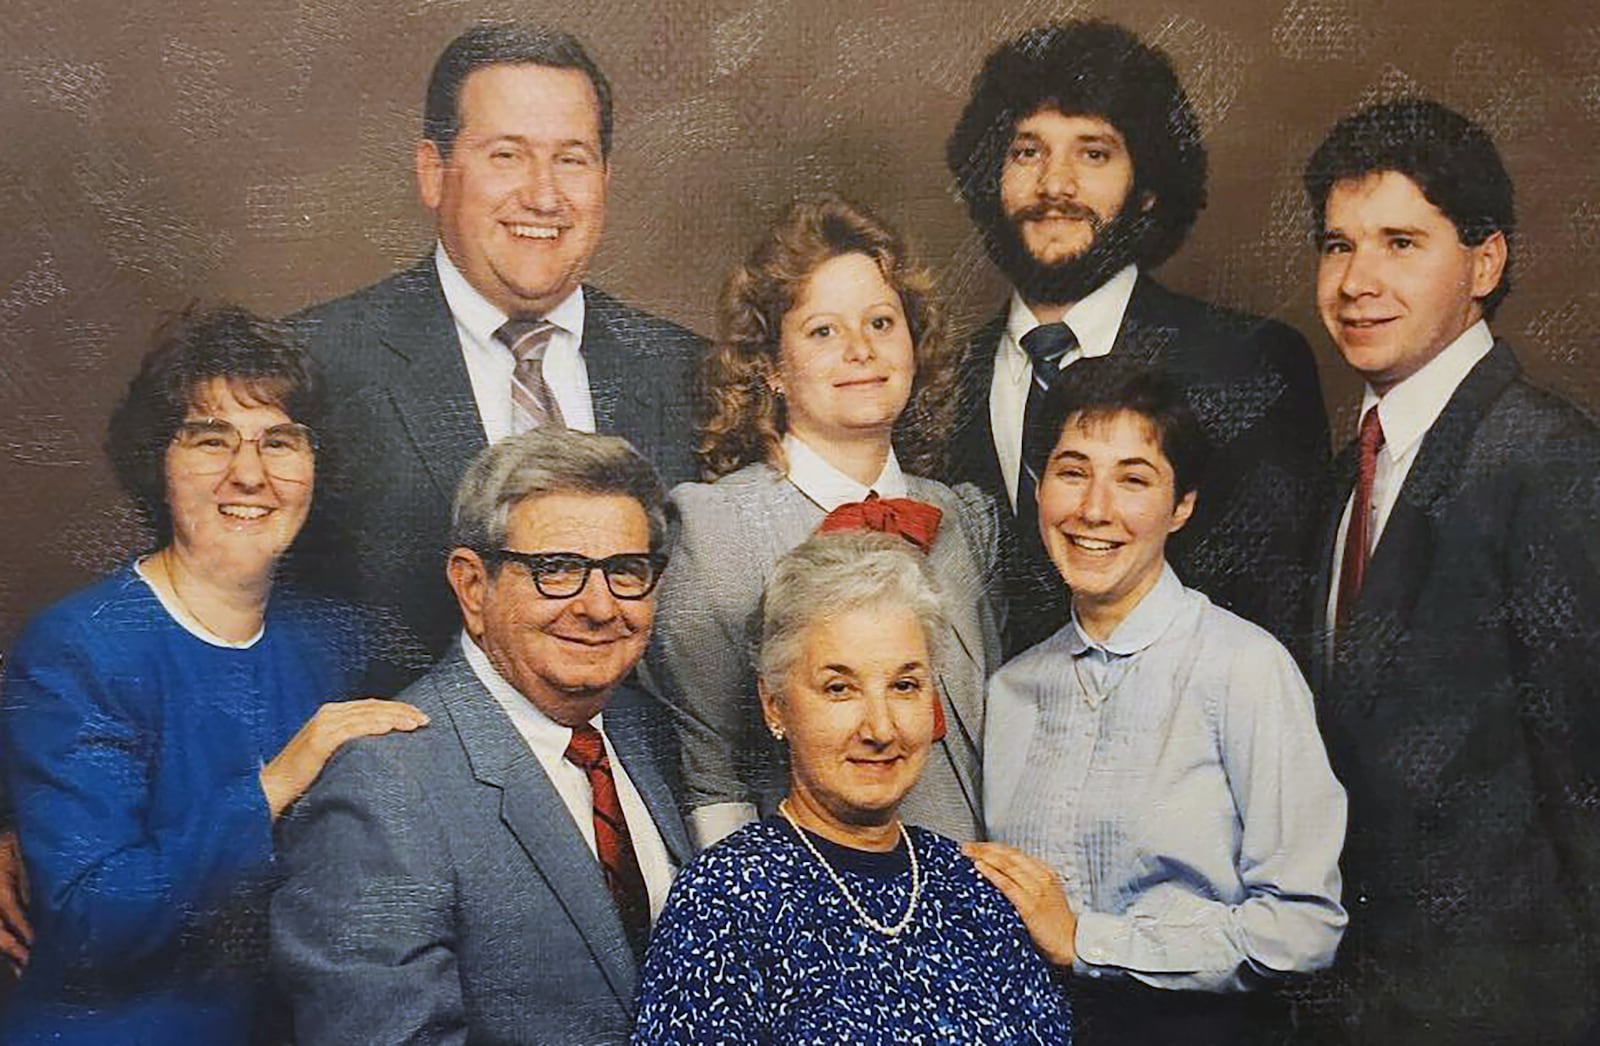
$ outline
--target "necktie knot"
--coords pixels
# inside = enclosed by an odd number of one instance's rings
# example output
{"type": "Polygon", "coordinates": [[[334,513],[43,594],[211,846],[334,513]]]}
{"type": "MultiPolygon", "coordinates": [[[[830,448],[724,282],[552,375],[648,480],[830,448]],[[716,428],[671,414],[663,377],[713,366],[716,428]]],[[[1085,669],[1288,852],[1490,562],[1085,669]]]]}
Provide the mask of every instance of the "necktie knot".
{"type": "Polygon", "coordinates": [[[572,737],[564,754],[566,759],[587,773],[608,768],[608,760],[602,735],[592,725],[585,723],[574,728],[572,737]]]}
{"type": "Polygon", "coordinates": [[[547,425],[564,426],[565,422],[559,403],[543,375],[544,356],[558,327],[544,319],[510,319],[494,332],[494,338],[507,346],[516,360],[511,376],[512,432],[520,432],[547,425]]]}
{"type": "Polygon", "coordinates": [[[868,530],[902,537],[924,553],[928,552],[936,536],[943,512],[936,506],[909,498],[882,498],[870,491],[865,500],[842,505],[827,514],[818,529],[820,533],[859,530],[868,530]]]}
{"type": "Polygon", "coordinates": [[[1046,384],[1052,383],[1060,368],[1060,363],[1066,355],[1078,347],[1078,338],[1064,321],[1038,325],[1023,336],[1020,345],[1032,362],[1036,373],[1046,384]]]}
{"type": "Polygon", "coordinates": [[[1363,459],[1369,458],[1385,445],[1385,439],[1377,404],[1367,410],[1362,419],[1359,432],[1359,448],[1363,459]]]}
{"type": "Polygon", "coordinates": [[[492,336],[510,349],[514,357],[520,361],[542,357],[552,335],[556,329],[555,325],[544,319],[510,319],[496,330],[492,336]]]}

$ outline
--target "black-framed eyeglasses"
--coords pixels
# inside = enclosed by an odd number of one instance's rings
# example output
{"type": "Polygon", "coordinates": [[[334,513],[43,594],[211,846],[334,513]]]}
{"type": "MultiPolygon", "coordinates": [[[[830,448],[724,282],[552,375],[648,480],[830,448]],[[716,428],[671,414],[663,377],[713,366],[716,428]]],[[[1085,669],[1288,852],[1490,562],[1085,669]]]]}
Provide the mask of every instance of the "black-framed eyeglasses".
{"type": "Polygon", "coordinates": [[[597,559],[569,552],[532,553],[498,548],[494,550],[478,550],[481,557],[491,564],[515,562],[525,570],[542,596],[553,599],[571,598],[583,591],[593,570],[600,569],[611,595],[620,600],[637,600],[647,597],[656,586],[667,564],[665,553],[624,553],[597,559]]]}

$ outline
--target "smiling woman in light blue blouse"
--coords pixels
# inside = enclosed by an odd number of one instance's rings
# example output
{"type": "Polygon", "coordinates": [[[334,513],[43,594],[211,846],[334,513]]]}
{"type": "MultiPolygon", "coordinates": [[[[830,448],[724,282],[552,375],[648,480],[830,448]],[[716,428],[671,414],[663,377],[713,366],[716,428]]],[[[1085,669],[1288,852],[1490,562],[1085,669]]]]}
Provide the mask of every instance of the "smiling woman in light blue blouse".
{"type": "Polygon", "coordinates": [[[1039,520],[1044,546],[1072,593],[1073,617],[1063,629],[1009,663],[990,681],[983,798],[994,843],[968,847],[992,880],[1017,904],[1043,953],[1071,970],[1078,1043],[1255,1043],[1281,1031],[1281,1009],[1263,988],[1281,976],[1329,965],[1346,923],[1337,864],[1345,828],[1345,795],[1331,771],[1315,721],[1311,695],[1289,653],[1266,632],[1185,587],[1163,557],[1167,536],[1182,527],[1194,508],[1203,437],[1180,393],[1153,371],[1110,357],[1079,362],[1053,393],[1044,417],[1058,438],[1039,470],[1039,520]]]}

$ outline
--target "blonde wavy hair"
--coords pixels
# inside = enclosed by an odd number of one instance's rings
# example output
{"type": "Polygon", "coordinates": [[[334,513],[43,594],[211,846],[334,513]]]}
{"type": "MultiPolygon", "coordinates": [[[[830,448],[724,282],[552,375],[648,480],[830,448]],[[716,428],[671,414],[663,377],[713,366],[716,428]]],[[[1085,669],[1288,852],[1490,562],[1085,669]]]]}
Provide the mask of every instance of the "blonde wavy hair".
{"type": "Polygon", "coordinates": [[[915,373],[907,406],[895,423],[892,436],[898,459],[908,472],[931,476],[942,473],[957,403],[959,350],[948,345],[933,274],[916,260],[901,235],[868,210],[832,195],[793,202],[728,278],[719,303],[718,338],[703,360],[701,408],[696,452],[705,472],[713,479],[760,460],[785,469],[781,440],[787,426],[785,402],[771,388],[778,369],[782,319],[802,295],[807,281],[823,263],[839,256],[858,252],[871,258],[900,298],[914,349],[915,373]]]}

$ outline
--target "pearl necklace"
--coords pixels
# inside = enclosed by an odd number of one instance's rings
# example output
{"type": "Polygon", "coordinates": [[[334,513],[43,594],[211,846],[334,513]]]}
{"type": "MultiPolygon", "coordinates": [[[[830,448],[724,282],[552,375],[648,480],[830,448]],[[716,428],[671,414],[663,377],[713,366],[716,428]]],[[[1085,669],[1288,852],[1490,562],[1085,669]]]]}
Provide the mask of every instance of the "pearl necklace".
{"type": "Polygon", "coordinates": [[[886,925],[870,916],[859,901],[850,891],[843,879],[811,841],[790,811],[786,798],[778,805],[778,810],[793,828],[803,846],[819,863],[862,923],[872,930],[891,938],[899,936],[910,925],[920,896],[921,884],[919,865],[914,845],[903,823],[898,824],[900,834],[907,847],[910,861],[911,881],[910,899],[905,912],[899,921],[892,925],[886,925]]]}

